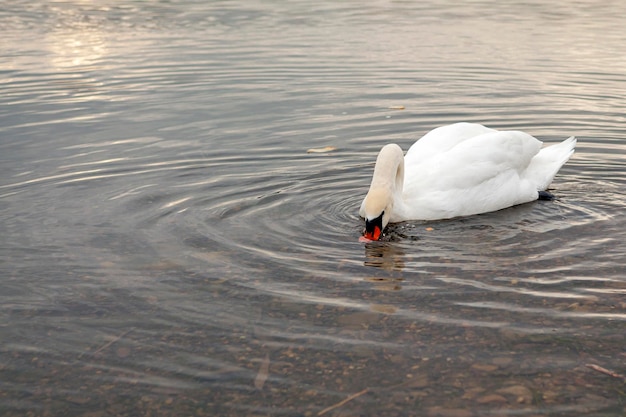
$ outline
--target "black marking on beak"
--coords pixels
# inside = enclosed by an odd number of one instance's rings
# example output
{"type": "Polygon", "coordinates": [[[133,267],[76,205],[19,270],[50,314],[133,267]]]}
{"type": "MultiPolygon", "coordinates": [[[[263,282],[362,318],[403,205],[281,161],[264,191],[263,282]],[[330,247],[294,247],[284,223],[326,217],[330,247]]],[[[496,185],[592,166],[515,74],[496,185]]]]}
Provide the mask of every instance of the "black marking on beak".
{"type": "Polygon", "coordinates": [[[383,226],[383,222],[384,210],[380,215],[374,219],[370,221],[370,220],[366,218],[365,221],[365,233],[370,235],[374,234],[374,233],[377,227],[380,231],[382,234],[383,226]]]}

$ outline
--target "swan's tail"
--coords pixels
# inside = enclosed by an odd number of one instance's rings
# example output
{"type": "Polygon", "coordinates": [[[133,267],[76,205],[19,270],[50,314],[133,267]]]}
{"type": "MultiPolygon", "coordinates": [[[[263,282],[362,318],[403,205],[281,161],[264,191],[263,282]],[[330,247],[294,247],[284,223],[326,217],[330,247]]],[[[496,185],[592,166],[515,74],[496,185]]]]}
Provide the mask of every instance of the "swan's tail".
{"type": "Polygon", "coordinates": [[[574,151],[576,143],[576,138],[572,136],[560,143],[543,148],[532,160],[526,171],[526,176],[536,184],[538,191],[546,190],[556,175],[559,170],[570,158],[574,151]]]}

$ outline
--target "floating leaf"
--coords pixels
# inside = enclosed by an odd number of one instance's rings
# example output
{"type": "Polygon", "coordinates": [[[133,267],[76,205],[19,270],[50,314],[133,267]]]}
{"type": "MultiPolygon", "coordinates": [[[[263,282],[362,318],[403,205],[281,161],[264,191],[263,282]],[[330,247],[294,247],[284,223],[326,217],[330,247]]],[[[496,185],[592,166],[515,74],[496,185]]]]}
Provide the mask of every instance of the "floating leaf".
{"type": "Polygon", "coordinates": [[[334,151],[338,148],[331,146],[325,146],[327,147],[319,148],[312,148],[307,150],[307,153],[325,153],[334,151]]]}

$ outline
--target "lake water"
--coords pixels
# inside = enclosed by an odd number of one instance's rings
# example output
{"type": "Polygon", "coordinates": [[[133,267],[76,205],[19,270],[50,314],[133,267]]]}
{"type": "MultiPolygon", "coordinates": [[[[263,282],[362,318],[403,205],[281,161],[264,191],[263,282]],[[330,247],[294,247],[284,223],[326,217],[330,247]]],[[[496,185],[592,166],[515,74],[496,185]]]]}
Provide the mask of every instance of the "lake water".
{"type": "Polygon", "coordinates": [[[441,416],[623,416],[626,411],[626,78],[626,3],[615,1],[448,2],[340,1],[15,1],[3,2],[0,21],[0,412],[4,416],[441,416]],[[488,214],[436,222],[408,222],[392,226],[384,242],[358,243],[363,226],[357,209],[368,188],[377,151],[391,141],[406,149],[430,128],[458,121],[480,122],[498,129],[521,129],[548,143],[578,136],[578,150],[551,184],[556,201],[541,201],[488,214]],[[328,146],[335,150],[310,154],[306,150],[328,146]]]}

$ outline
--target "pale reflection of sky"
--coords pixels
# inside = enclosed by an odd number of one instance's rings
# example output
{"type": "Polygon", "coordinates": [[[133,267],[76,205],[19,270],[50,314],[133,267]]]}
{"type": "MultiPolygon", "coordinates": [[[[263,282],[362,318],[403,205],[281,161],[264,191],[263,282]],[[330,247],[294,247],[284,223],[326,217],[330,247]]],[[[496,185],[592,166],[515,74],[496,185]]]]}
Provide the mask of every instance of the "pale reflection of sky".
{"type": "Polygon", "coordinates": [[[107,52],[104,38],[102,33],[95,27],[77,27],[75,28],[66,28],[49,34],[46,39],[46,43],[50,51],[50,60],[52,65],[62,70],[67,68],[85,66],[91,65],[97,63],[107,52]]]}

